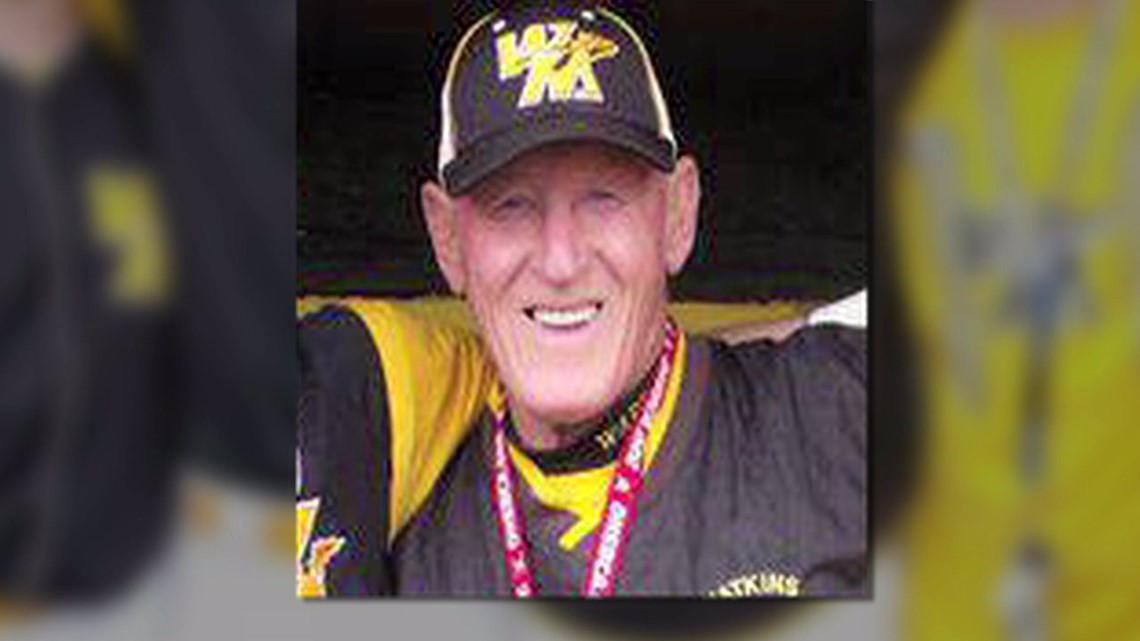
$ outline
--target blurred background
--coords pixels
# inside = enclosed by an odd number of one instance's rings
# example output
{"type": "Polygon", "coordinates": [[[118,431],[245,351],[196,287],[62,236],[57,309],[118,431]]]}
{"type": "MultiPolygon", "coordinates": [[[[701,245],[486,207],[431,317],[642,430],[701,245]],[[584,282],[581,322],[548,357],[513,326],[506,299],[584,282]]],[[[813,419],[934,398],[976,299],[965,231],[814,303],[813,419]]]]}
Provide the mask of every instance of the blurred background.
{"type": "Polygon", "coordinates": [[[682,144],[702,158],[706,199],[696,260],[675,287],[683,299],[723,301],[828,300],[872,280],[875,599],[865,602],[685,604],[308,603],[293,599],[293,319],[296,294],[414,295],[440,292],[411,195],[434,158],[435,98],[443,55],[487,3],[317,2],[278,0],[0,0],[0,221],[0,578],[0,635],[39,639],[268,639],[403,633],[470,638],[981,639],[1140,639],[1140,506],[1130,496],[1140,478],[1140,141],[1140,3],[1133,0],[891,0],[806,3],[773,2],[618,3],[653,46],[682,144]]]}

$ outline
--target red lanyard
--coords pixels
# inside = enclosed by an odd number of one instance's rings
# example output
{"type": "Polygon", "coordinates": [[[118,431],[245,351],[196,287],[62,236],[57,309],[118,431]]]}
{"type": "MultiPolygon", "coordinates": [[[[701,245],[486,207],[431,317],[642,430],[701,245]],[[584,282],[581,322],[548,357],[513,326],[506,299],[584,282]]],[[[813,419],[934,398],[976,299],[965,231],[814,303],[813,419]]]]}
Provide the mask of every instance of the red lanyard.
{"type": "MultiPolygon", "coordinates": [[[[612,595],[631,527],[636,515],[636,499],[643,485],[645,452],[653,417],[661,406],[672,369],[678,341],[678,331],[670,320],[667,325],[665,342],[656,370],[654,381],[631,429],[624,436],[609,490],[602,523],[597,532],[583,591],[585,597],[599,597],[612,595]]],[[[536,595],[533,572],[530,567],[524,519],[516,497],[515,478],[507,448],[504,410],[496,409],[493,413],[492,499],[497,518],[506,567],[514,597],[526,598],[536,595]]]]}

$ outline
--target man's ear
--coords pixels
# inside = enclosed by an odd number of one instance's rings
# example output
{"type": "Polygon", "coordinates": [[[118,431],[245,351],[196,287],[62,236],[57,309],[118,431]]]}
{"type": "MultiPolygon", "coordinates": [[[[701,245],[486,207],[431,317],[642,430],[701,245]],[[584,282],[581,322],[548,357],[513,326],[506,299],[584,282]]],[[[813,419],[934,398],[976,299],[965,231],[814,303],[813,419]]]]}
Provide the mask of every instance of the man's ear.
{"type": "Polygon", "coordinates": [[[674,275],[680,272],[692,251],[696,233],[701,192],[699,170],[694,157],[686,155],[679,158],[669,180],[665,243],[665,257],[669,274],[674,275]]]}
{"type": "Polygon", "coordinates": [[[452,291],[459,296],[463,293],[465,280],[459,241],[456,204],[440,185],[429,180],[421,187],[421,205],[437,262],[452,291]]]}

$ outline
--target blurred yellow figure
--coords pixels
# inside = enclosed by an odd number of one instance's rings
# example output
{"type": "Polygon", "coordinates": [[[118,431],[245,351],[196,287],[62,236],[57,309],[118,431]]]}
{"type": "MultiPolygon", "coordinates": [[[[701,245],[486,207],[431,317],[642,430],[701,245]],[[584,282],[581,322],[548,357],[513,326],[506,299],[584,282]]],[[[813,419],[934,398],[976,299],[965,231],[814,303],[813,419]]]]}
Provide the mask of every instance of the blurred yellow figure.
{"type": "Polygon", "coordinates": [[[925,439],[920,484],[908,529],[907,639],[1140,639],[1140,504],[1130,494],[1139,484],[1140,402],[1140,3],[1128,0],[989,0],[960,3],[925,63],[902,115],[900,142],[891,169],[892,228],[923,377],[925,439]]]}

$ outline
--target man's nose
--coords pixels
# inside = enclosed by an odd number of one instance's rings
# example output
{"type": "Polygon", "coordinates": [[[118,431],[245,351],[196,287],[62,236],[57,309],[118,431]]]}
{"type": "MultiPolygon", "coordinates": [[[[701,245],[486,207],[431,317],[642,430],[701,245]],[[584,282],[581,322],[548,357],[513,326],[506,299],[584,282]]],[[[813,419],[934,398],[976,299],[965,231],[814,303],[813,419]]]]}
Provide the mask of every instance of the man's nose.
{"type": "Polygon", "coordinates": [[[566,203],[556,203],[549,205],[542,218],[541,242],[536,262],[541,275],[547,280],[556,284],[569,283],[581,274],[586,264],[585,238],[572,207],[566,203]]]}

